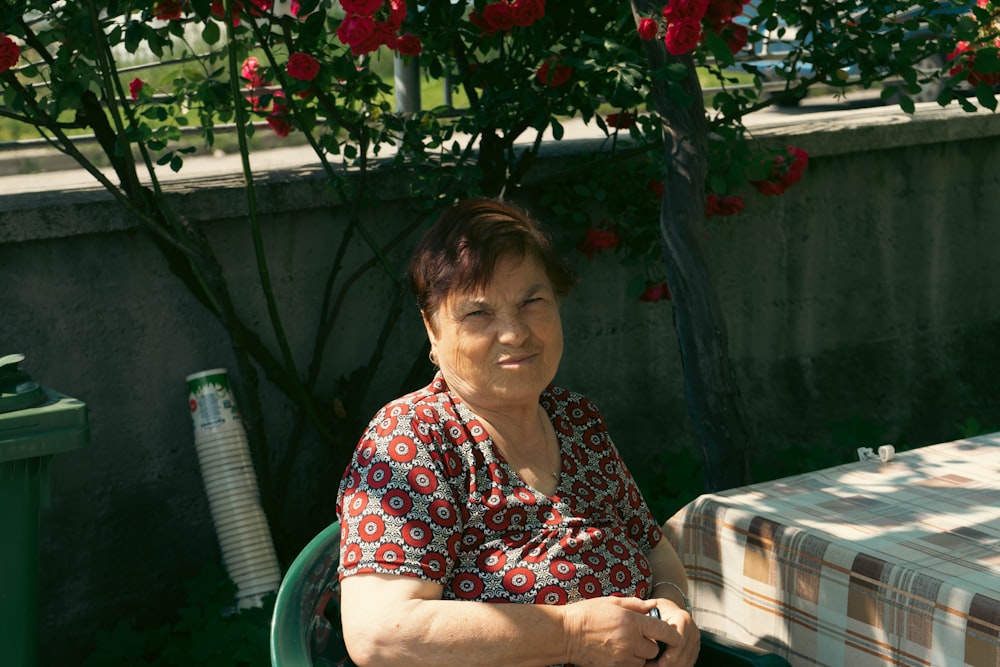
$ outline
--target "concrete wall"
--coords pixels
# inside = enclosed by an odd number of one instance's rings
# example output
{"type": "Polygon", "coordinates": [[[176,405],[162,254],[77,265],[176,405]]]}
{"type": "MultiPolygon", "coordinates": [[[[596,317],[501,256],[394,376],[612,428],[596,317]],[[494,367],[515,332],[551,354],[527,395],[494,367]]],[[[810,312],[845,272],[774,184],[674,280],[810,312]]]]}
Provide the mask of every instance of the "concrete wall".
{"type": "MultiPolygon", "coordinates": [[[[843,447],[845,462],[860,443],[917,445],[957,438],[956,424],[972,417],[996,428],[1000,421],[996,341],[1000,339],[1000,227],[996,224],[1000,184],[1000,118],[929,110],[912,118],[884,110],[856,127],[833,121],[756,131],[761,141],[802,146],[812,154],[807,178],[779,199],[750,195],[744,215],[711,221],[706,249],[718,283],[748,428],[761,457],[793,446],[796,465],[808,465],[813,450],[843,447]]],[[[92,441],[87,449],[55,457],[51,467],[52,501],[41,516],[43,664],[73,663],[89,646],[95,629],[124,618],[150,619],[176,601],[178,582],[219,556],[192,441],[183,377],[194,370],[236,366],[222,328],[182,288],[149,238],[101,192],[73,191],[0,196],[0,353],[21,352],[28,356],[25,366],[42,383],[86,401],[91,411],[92,441]]],[[[559,381],[589,393],[604,410],[617,442],[637,469],[691,458],[695,443],[686,416],[669,304],[648,305],[622,297],[626,274],[612,257],[574,258],[583,281],[564,306],[567,352],[559,381]]],[[[345,215],[326,196],[321,178],[307,170],[264,178],[261,195],[271,272],[300,365],[307,357],[321,289],[345,215]]],[[[267,332],[243,211],[246,199],[236,178],[172,185],[179,206],[195,222],[205,222],[245,316],[267,332]]],[[[377,307],[392,296],[388,283],[376,276],[362,283],[348,305],[349,323],[339,329],[318,390],[331,395],[337,377],[355,368],[378,330],[377,307]]],[[[331,513],[339,471],[315,452],[307,457],[287,521],[297,539],[331,513]]],[[[359,410],[366,416],[397,393],[423,337],[415,311],[407,306],[376,386],[359,410]]],[[[385,239],[412,215],[405,202],[385,199],[367,212],[373,233],[385,239]]],[[[265,392],[269,440],[280,449],[292,422],[291,410],[276,392],[265,392]]],[[[403,247],[389,259],[401,266],[407,256],[403,247]]]]}

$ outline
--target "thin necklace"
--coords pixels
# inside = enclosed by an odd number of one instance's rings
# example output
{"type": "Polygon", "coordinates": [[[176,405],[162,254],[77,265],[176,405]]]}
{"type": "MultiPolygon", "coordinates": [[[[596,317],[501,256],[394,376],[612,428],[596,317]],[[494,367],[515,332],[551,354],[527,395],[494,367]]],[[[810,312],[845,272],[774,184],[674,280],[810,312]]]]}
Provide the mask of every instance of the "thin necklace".
{"type": "MultiPolygon", "coordinates": [[[[554,481],[558,482],[561,471],[561,453],[559,445],[558,437],[556,434],[555,439],[557,458],[556,469],[549,472],[553,480],[554,481]]],[[[543,437],[546,444],[550,444],[549,430],[545,422],[547,417],[543,407],[539,406],[539,422],[542,429],[543,437]]]]}

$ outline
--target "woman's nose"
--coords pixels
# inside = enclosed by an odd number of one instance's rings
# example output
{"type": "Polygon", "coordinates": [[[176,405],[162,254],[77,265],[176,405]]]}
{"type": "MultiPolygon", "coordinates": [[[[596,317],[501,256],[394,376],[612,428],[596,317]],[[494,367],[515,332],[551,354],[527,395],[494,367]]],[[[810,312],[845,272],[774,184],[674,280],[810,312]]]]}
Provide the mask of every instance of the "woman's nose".
{"type": "Polygon", "coordinates": [[[499,319],[499,324],[498,341],[506,345],[518,345],[524,342],[528,335],[528,328],[519,316],[512,316],[499,319]]]}

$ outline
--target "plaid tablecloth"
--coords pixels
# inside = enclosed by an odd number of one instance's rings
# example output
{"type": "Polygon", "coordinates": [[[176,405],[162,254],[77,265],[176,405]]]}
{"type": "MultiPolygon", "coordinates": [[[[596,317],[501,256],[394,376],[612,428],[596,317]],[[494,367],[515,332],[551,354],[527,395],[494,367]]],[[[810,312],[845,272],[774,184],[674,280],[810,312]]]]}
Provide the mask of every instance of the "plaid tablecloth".
{"type": "Polygon", "coordinates": [[[897,453],[890,463],[869,460],[699,497],[670,519],[665,530],[684,561],[690,578],[695,619],[704,629],[784,655],[795,666],[863,667],[880,665],[1000,667],[1000,433],[897,453]]]}

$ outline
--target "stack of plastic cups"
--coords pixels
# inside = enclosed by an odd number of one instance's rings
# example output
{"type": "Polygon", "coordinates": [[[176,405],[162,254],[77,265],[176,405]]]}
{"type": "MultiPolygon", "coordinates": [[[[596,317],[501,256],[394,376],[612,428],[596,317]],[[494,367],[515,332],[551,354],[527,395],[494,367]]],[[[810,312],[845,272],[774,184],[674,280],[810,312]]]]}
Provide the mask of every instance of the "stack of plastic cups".
{"type": "Polygon", "coordinates": [[[196,447],[202,475],[226,570],[230,578],[237,586],[237,608],[260,606],[262,597],[278,589],[282,578],[269,528],[264,514],[245,430],[235,401],[231,393],[226,369],[213,369],[188,375],[186,379],[196,447]]]}

